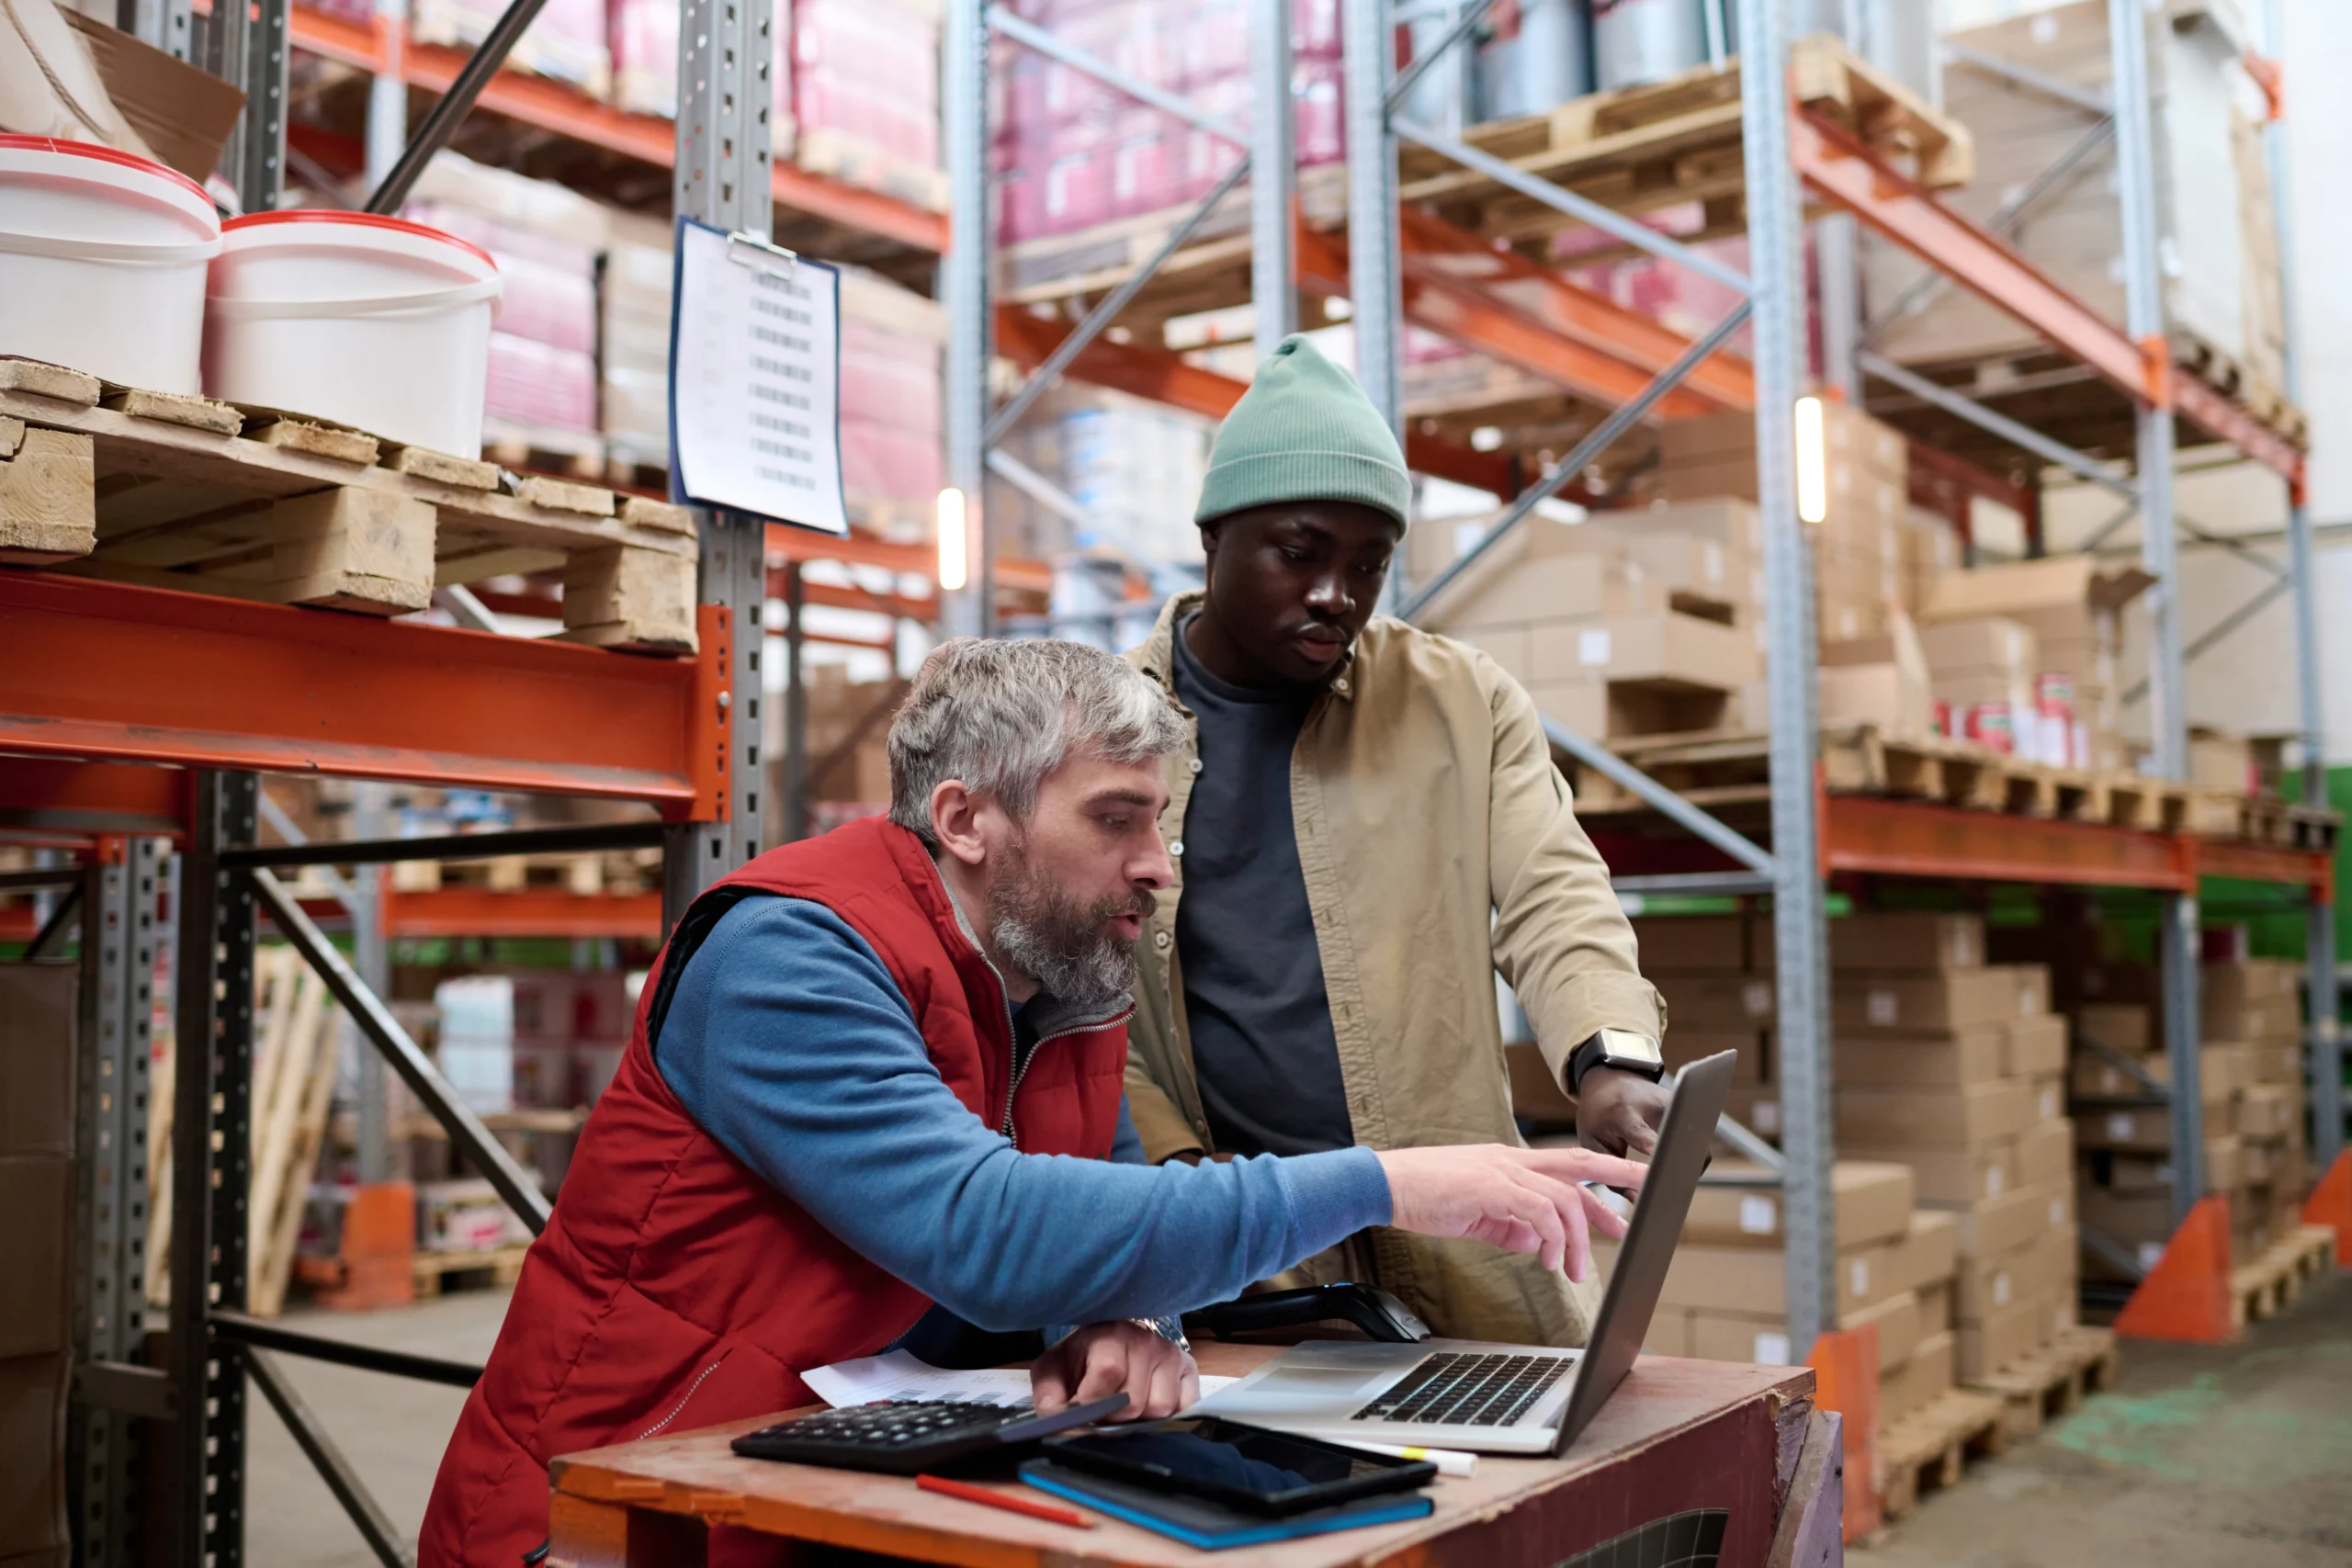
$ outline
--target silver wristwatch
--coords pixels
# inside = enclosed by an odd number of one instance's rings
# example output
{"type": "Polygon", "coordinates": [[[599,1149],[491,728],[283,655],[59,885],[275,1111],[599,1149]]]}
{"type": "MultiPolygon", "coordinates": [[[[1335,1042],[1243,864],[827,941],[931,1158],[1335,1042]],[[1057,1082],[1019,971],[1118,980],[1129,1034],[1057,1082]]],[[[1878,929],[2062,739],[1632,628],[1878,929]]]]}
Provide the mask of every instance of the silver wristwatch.
{"type": "Polygon", "coordinates": [[[1569,1073],[1571,1093],[1579,1089],[1583,1077],[1596,1066],[1641,1074],[1655,1082],[1664,1077],[1664,1069],[1660,1043],[1654,1038],[1631,1031],[1605,1027],[1583,1042],[1571,1055],[1569,1073]]]}
{"type": "Polygon", "coordinates": [[[1134,1317],[1126,1321],[1149,1330],[1189,1355],[1193,1349],[1179,1317],[1172,1315],[1156,1317],[1134,1317]]]}

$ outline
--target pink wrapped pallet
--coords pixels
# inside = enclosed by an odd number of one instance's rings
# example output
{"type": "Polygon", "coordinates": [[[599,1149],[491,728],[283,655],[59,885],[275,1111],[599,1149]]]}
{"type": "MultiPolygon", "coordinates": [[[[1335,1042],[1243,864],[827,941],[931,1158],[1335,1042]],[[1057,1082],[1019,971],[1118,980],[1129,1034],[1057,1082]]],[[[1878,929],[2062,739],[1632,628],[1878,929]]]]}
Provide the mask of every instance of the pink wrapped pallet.
{"type": "Polygon", "coordinates": [[[485,416],[514,424],[580,433],[597,431],[597,374],[594,355],[559,348],[497,331],[490,335],[485,416]]]}
{"type": "MultiPolygon", "coordinates": [[[[518,68],[574,85],[593,96],[605,97],[609,90],[610,63],[604,0],[545,0],[545,6],[509,54],[510,62],[518,68]]],[[[416,42],[472,47],[481,43],[504,11],[501,0],[411,0],[410,30],[416,42]]]]}
{"type": "Polygon", "coordinates": [[[805,160],[850,164],[865,154],[929,172],[938,167],[938,17],[923,5],[899,0],[797,0],[792,11],[792,105],[805,160]]]}
{"type": "Polygon", "coordinates": [[[626,111],[675,118],[676,106],[679,0],[609,0],[606,9],[608,47],[612,69],[612,98],[615,106],[626,111]]]}
{"type": "Polygon", "coordinates": [[[571,351],[594,354],[596,344],[595,253],[562,239],[521,229],[454,204],[435,201],[408,204],[403,216],[468,242],[489,253],[506,283],[505,300],[498,331],[571,351]]]}

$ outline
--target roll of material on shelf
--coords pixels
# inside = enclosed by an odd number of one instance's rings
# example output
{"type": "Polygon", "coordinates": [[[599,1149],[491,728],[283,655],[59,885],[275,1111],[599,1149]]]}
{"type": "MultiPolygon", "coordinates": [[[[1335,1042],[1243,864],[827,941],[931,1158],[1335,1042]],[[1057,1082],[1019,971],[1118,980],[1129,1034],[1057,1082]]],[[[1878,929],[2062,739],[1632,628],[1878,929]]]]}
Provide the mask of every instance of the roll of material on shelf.
{"type": "Polygon", "coordinates": [[[1542,112],[1595,90],[1590,0],[1518,0],[1508,6],[1498,6],[1492,17],[1492,36],[1478,48],[1476,69],[1480,118],[1494,119],[1542,112]]]}
{"type": "MultiPolygon", "coordinates": [[[[1596,85],[1605,91],[1658,82],[1704,63],[1710,59],[1709,10],[1716,0],[1592,0],[1596,85]]],[[[1727,51],[1731,35],[1730,6],[1724,3],[1724,40],[1727,51]]]]}

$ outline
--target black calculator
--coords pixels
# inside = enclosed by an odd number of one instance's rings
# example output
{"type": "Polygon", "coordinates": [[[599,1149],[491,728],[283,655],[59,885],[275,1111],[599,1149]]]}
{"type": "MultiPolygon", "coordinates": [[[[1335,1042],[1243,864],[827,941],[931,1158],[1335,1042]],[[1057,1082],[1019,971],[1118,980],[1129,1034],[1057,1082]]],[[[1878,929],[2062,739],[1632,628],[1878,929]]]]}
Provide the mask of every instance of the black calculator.
{"type": "Polygon", "coordinates": [[[1127,1394],[1119,1393],[1042,1416],[1030,1407],[960,1402],[890,1401],[827,1410],[782,1422],[733,1438],[730,1449],[746,1457],[897,1474],[916,1474],[1011,1448],[1111,1416],[1127,1405],[1127,1394]]]}

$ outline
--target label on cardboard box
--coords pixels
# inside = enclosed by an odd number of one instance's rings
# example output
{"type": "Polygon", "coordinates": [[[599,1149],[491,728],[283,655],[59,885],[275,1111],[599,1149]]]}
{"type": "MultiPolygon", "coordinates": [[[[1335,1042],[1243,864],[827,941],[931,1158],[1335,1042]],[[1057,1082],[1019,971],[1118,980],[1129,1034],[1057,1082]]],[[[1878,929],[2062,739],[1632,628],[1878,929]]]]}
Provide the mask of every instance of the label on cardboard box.
{"type": "Polygon", "coordinates": [[[2043,1120],[2054,1119],[2060,1112],[2061,1103],[2058,1089],[2053,1086],[2045,1086],[2041,1091],[2039,1099],[2039,1117],[2043,1120]]]}
{"type": "Polygon", "coordinates": [[[1785,1366],[1790,1364],[1791,1345],[1788,1336],[1782,1333],[1769,1331],[1758,1331],[1754,1337],[1754,1360],[1756,1364],[1770,1366],[1785,1366]]]}
{"type": "Polygon", "coordinates": [[[1589,627],[1579,631],[1577,643],[1578,663],[1585,668],[1605,666],[1611,661],[1611,641],[1610,629],[1606,627],[1589,627]]]}
{"type": "Polygon", "coordinates": [[[1849,1262],[1849,1289],[1851,1295],[1859,1300],[1867,1298],[1871,1292],[1871,1274],[1868,1258],[1857,1258],[1849,1262]]]}
{"type": "Polygon", "coordinates": [[[1774,1010],[1773,987],[1769,983],[1760,980],[1748,982],[1744,987],[1742,994],[1743,1004],[1750,1018],[1762,1019],[1770,1016],[1774,1010]]]}
{"type": "Polygon", "coordinates": [[[1778,1222],[1778,1204],[1772,1198],[1757,1195],[1744,1195],[1740,1198],[1738,1221],[1740,1229],[1745,1233],[1762,1235],[1774,1235],[1778,1222]]]}
{"type": "Polygon", "coordinates": [[[1892,989],[1873,988],[1868,993],[1866,1008],[1869,1020],[1873,1026],[1893,1027],[1898,1022],[1898,997],[1892,989]]]}

